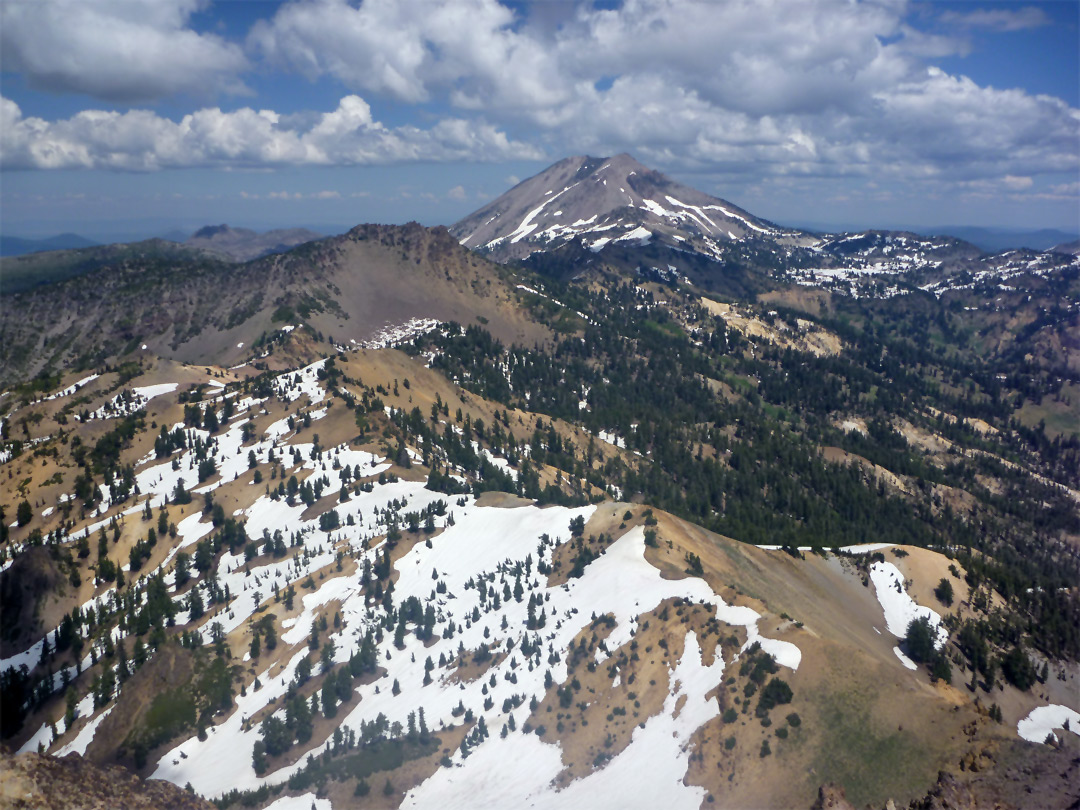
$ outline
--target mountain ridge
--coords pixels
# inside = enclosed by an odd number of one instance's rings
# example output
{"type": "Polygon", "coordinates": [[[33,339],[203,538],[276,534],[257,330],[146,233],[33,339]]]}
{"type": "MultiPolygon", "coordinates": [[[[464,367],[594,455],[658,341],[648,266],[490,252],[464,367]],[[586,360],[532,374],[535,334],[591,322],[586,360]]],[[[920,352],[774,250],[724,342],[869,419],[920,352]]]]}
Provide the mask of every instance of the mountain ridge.
{"type": "Polygon", "coordinates": [[[54,236],[41,238],[27,238],[12,236],[0,236],[0,257],[11,257],[40,252],[97,246],[99,242],[74,233],[63,233],[54,236]]]}
{"type": "Polygon", "coordinates": [[[763,284],[795,284],[825,288],[846,295],[888,297],[920,291],[938,295],[959,285],[1004,283],[1022,273],[1052,274],[1080,267],[1080,260],[1071,252],[1008,250],[991,253],[957,236],[921,234],[904,230],[874,230],[820,234],[780,227],[726,201],[675,182],[624,154],[608,158],[580,156],[563,159],[513,188],[452,226],[450,231],[463,245],[500,262],[524,261],[533,269],[567,280],[606,266],[625,274],[674,279],[680,277],[714,292],[760,290],[763,284]]]}
{"type": "Polygon", "coordinates": [[[499,267],[463,248],[442,228],[429,229],[411,222],[402,226],[360,225],[348,232],[245,263],[230,262],[205,249],[160,242],[146,243],[162,249],[139,253],[125,247],[109,253],[93,270],[56,284],[29,289],[9,297],[0,333],[0,379],[36,374],[47,365],[69,363],[81,356],[86,363],[146,350],[186,362],[238,361],[262,334],[301,317],[308,320],[319,330],[343,342],[361,344],[376,337],[381,330],[419,318],[473,322],[486,317],[492,331],[503,340],[542,341],[547,334],[519,314],[499,267]]]}
{"type": "Polygon", "coordinates": [[[248,261],[276,253],[282,253],[301,244],[326,238],[323,234],[303,228],[292,228],[276,229],[260,233],[252,229],[232,227],[226,224],[204,226],[185,240],[184,244],[217,252],[235,261],[248,261]]]}

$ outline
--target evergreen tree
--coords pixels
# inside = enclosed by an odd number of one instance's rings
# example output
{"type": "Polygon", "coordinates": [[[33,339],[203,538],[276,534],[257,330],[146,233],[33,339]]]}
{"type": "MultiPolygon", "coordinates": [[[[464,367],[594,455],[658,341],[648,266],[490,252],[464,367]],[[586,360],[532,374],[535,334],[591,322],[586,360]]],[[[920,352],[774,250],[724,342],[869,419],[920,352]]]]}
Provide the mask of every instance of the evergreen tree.
{"type": "Polygon", "coordinates": [[[915,662],[920,663],[931,661],[935,654],[935,633],[929,622],[929,618],[925,616],[920,616],[909,623],[904,641],[906,654],[915,662]]]}

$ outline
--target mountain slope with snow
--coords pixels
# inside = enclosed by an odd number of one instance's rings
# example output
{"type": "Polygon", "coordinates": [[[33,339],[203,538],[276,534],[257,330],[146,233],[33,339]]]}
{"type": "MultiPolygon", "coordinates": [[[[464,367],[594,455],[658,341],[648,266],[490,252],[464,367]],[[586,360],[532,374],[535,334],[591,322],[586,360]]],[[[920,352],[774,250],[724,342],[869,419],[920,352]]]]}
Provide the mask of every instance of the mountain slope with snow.
{"type": "Polygon", "coordinates": [[[1000,284],[1020,274],[1058,274],[1080,266],[1080,258],[1067,252],[1008,251],[991,254],[966,241],[949,236],[925,236],[903,231],[874,230],[854,233],[814,234],[778,226],[725,201],[674,181],[623,153],[610,158],[570,157],[525,180],[449,229],[462,245],[499,262],[527,259],[532,269],[567,281],[601,265],[619,272],[667,281],[684,278],[699,286],[727,295],[746,296],[778,283],[820,287],[849,296],[888,298],[920,289],[938,295],[977,283],[1000,284]]]}
{"type": "Polygon", "coordinates": [[[755,236],[785,237],[798,235],[752,215],[733,204],[678,183],[642,165],[625,153],[604,159],[584,156],[566,158],[517,186],[452,227],[451,232],[466,247],[490,253],[497,260],[522,258],[538,250],[550,250],[575,239],[597,252],[610,243],[648,244],[652,239],[707,255],[720,256],[719,245],[755,236]]]}

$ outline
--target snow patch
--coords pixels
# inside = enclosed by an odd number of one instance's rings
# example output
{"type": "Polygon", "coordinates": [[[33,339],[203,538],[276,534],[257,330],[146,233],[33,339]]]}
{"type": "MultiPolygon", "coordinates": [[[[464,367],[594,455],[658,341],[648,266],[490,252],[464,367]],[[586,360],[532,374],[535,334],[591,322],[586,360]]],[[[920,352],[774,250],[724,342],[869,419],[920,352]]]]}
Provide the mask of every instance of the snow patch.
{"type": "Polygon", "coordinates": [[[929,619],[931,628],[936,634],[935,647],[939,649],[945,644],[948,638],[948,632],[942,625],[941,616],[930,608],[918,605],[904,589],[904,580],[899,570],[890,562],[874,562],[870,569],[870,577],[875,587],[878,600],[883,609],[888,630],[898,638],[905,638],[910,621],[924,616],[929,619]]]}
{"type": "Polygon", "coordinates": [[[1037,743],[1044,743],[1050,735],[1058,741],[1054,729],[1064,729],[1068,722],[1068,730],[1080,736],[1080,713],[1069,707],[1058,704],[1052,704],[1035,708],[1025,717],[1019,721],[1017,728],[1018,736],[1027,741],[1037,743]]]}

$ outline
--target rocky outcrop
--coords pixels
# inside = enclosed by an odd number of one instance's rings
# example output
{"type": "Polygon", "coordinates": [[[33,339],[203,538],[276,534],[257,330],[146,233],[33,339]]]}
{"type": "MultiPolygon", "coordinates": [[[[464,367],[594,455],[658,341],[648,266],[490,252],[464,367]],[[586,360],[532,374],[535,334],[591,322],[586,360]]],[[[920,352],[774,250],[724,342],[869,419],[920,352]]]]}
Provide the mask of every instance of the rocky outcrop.
{"type": "Polygon", "coordinates": [[[143,780],[122,767],[100,767],[75,754],[61,758],[33,753],[14,756],[0,751],[0,807],[16,810],[146,810],[165,808],[172,810],[214,810],[213,804],[173,784],[158,780],[143,780]]]}

